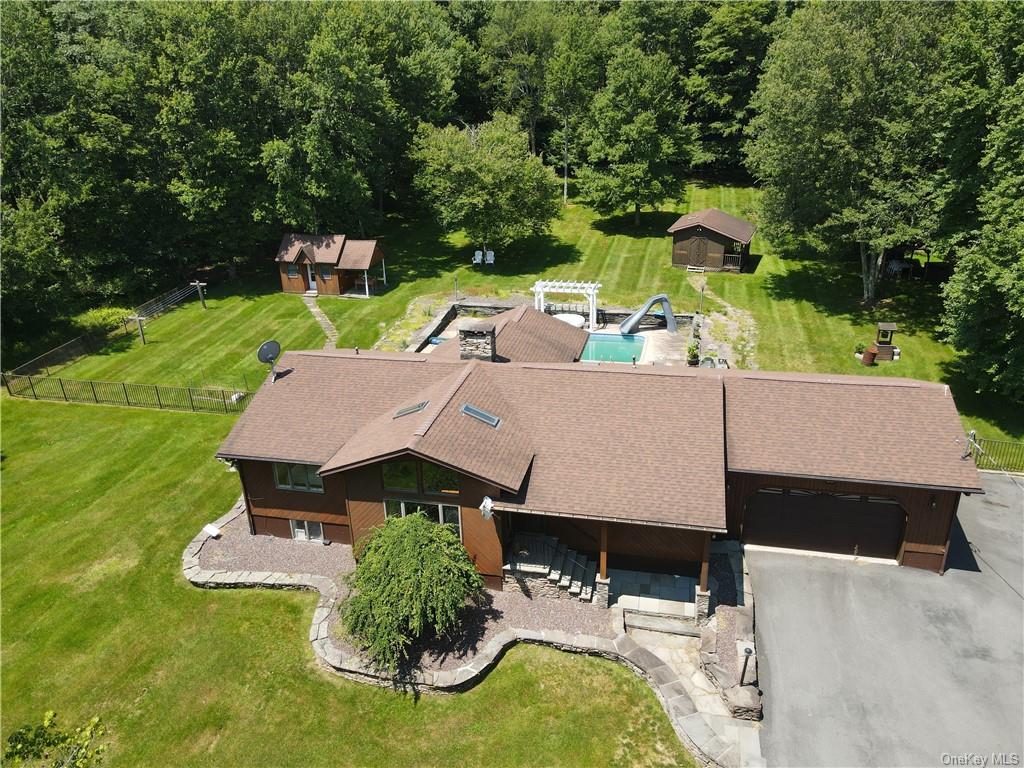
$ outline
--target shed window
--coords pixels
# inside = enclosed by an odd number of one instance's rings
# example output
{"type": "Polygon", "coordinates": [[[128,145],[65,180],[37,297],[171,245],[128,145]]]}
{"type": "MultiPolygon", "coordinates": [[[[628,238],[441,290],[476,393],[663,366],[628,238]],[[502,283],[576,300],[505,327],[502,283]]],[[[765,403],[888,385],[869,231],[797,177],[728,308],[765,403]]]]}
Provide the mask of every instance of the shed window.
{"type": "Polygon", "coordinates": [[[317,465],[274,463],[275,484],[277,488],[289,490],[323,493],[323,478],[317,474],[317,465]]]}
{"type": "Polygon", "coordinates": [[[289,278],[296,278],[299,276],[299,272],[298,265],[294,263],[288,263],[287,272],[289,278]]]}
{"type": "Polygon", "coordinates": [[[331,279],[332,275],[332,268],[328,265],[320,265],[320,275],[321,279],[325,281],[331,279]]]}

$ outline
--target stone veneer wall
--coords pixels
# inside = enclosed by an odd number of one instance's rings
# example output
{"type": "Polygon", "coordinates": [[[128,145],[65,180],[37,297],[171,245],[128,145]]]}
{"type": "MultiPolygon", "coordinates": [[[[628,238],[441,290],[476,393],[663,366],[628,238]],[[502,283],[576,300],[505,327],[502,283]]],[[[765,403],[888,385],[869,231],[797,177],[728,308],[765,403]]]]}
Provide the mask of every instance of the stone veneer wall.
{"type": "MultiPolygon", "coordinates": [[[[524,569],[514,569],[506,565],[503,570],[503,583],[507,589],[519,589],[527,598],[568,599],[578,600],[578,596],[570,595],[567,589],[560,588],[557,583],[549,580],[546,573],[524,569]]],[[[610,580],[597,578],[595,582],[592,603],[602,608],[609,608],[609,592],[610,580]]]]}

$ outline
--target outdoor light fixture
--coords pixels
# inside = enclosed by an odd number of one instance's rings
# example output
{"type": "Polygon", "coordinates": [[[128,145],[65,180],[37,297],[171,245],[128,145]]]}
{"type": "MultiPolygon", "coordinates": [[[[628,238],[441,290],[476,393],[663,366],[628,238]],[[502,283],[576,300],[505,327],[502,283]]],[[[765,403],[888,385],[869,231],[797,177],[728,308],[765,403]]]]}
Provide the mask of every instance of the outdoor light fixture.
{"type": "Polygon", "coordinates": [[[493,516],[493,501],[489,496],[485,496],[479,506],[483,519],[490,520],[493,516]]]}

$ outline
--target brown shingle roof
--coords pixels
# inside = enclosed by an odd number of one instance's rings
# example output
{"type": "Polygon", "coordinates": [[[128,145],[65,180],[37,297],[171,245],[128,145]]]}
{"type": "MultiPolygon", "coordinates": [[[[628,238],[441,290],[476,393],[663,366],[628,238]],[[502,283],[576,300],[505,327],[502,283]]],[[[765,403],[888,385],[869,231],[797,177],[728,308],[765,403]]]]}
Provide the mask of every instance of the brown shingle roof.
{"type": "Polygon", "coordinates": [[[708,208],[686,214],[680,217],[667,231],[671,234],[681,230],[699,226],[709,229],[738,242],[749,243],[752,238],[756,228],[753,224],[743,219],[731,215],[717,208],[708,208]]]}
{"type": "Polygon", "coordinates": [[[511,490],[519,489],[533,457],[527,430],[523,429],[513,408],[508,404],[484,367],[477,363],[469,363],[459,372],[443,379],[368,424],[348,441],[320,470],[325,474],[342,470],[405,452],[413,453],[434,462],[453,467],[511,490]],[[461,412],[466,403],[498,416],[502,420],[495,428],[461,412]],[[429,403],[422,411],[396,418],[397,409],[422,402],[429,403]]]}
{"type": "Polygon", "coordinates": [[[317,264],[325,264],[336,265],[342,252],[346,240],[345,235],[338,234],[332,235],[314,235],[290,233],[284,235],[281,242],[276,260],[289,263],[293,262],[303,253],[317,264]]]}
{"type": "Polygon", "coordinates": [[[229,458],[275,459],[320,464],[329,460],[348,439],[370,421],[447,375],[461,371],[462,363],[430,362],[427,355],[354,352],[349,349],[284,353],[278,364],[279,370],[294,369],[273,383],[265,381],[220,448],[219,455],[229,458]]]}
{"type": "Polygon", "coordinates": [[[381,260],[374,258],[377,251],[377,240],[360,240],[346,239],[338,264],[339,269],[364,270],[381,260]]]}
{"type": "MultiPolygon", "coordinates": [[[[588,332],[570,325],[530,306],[525,305],[501,313],[491,318],[495,325],[495,349],[498,360],[502,362],[573,362],[579,358],[589,337],[588,332]]],[[[437,356],[441,359],[459,359],[459,342],[457,337],[444,342],[431,352],[431,356],[437,356]]]]}
{"type": "Polygon", "coordinates": [[[980,482],[973,461],[961,459],[966,441],[952,396],[945,385],[905,379],[728,371],[725,376],[727,453],[729,470],[980,491],[980,482]]]}

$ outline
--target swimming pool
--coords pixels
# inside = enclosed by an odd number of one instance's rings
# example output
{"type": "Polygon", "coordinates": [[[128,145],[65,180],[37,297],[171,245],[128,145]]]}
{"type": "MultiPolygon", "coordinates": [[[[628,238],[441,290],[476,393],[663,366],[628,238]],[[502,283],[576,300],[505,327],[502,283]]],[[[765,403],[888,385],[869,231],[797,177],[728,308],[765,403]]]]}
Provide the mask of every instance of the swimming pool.
{"type": "Polygon", "coordinates": [[[626,335],[606,333],[591,333],[580,356],[580,362],[609,362],[632,363],[634,356],[639,363],[644,347],[645,339],[639,335],[626,335]]]}

